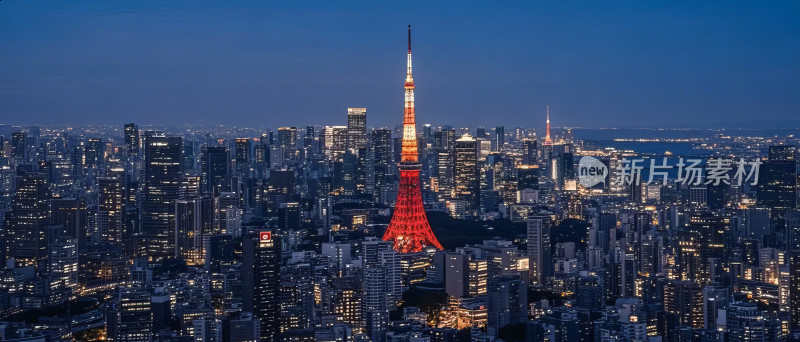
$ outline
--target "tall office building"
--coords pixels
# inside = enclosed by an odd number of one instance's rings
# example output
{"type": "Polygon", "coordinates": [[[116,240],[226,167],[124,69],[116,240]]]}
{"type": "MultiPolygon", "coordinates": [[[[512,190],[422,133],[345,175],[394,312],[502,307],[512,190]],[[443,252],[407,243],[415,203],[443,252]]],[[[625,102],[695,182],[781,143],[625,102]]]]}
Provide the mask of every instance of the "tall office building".
{"type": "Polygon", "coordinates": [[[152,336],[153,320],[151,305],[151,297],[149,293],[142,289],[134,287],[120,287],[118,290],[115,303],[115,310],[107,323],[109,325],[107,334],[110,340],[124,342],[146,342],[151,341],[152,336]]]}
{"type": "Polygon", "coordinates": [[[488,309],[487,328],[491,335],[496,336],[500,329],[506,325],[526,322],[528,317],[527,286],[518,276],[502,276],[497,279],[490,282],[487,298],[488,309]]]}
{"type": "Polygon", "coordinates": [[[278,228],[281,236],[285,236],[291,232],[300,230],[301,223],[300,206],[298,202],[288,202],[286,203],[280,203],[278,210],[278,228]]]}
{"type": "Polygon", "coordinates": [[[140,149],[140,137],[138,125],[133,123],[129,123],[124,125],[125,142],[128,156],[138,156],[140,149]]]}
{"type": "Polygon", "coordinates": [[[27,131],[21,131],[12,133],[11,138],[11,156],[19,161],[26,161],[28,153],[27,138],[27,131]]]}
{"type": "Polygon", "coordinates": [[[263,135],[254,146],[253,151],[253,158],[252,158],[255,168],[258,173],[259,177],[263,177],[271,165],[271,147],[266,141],[267,138],[263,135]]]}
{"type": "Polygon", "coordinates": [[[63,234],[60,226],[49,226],[46,234],[47,242],[47,274],[44,278],[48,280],[46,291],[48,305],[56,305],[61,304],[69,300],[72,294],[77,290],[78,282],[78,256],[77,239],[63,234]]]}
{"type": "Polygon", "coordinates": [[[527,165],[540,165],[540,150],[538,145],[538,141],[531,139],[523,139],[523,163],[527,165]]]}
{"type": "Polygon", "coordinates": [[[281,315],[280,330],[282,334],[292,329],[307,329],[311,327],[314,317],[314,303],[315,296],[314,267],[308,263],[301,263],[288,266],[282,269],[281,278],[281,301],[280,305],[281,311],[281,315]]]}
{"type": "Polygon", "coordinates": [[[505,144],[505,130],[504,126],[497,126],[494,130],[494,136],[492,142],[492,151],[502,151],[505,144]]]}
{"type": "Polygon", "coordinates": [[[702,288],[699,283],[690,281],[671,281],[664,286],[664,309],[667,314],[667,325],[670,330],[676,331],[680,327],[685,327],[693,329],[702,329],[704,325],[703,302],[703,293],[702,288]]]}
{"type": "Polygon", "coordinates": [[[387,177],[393,174],[394,165],[392,158],[392,145],[391,130],[387,129],[375,129],[371,135],[372,139],[373,165],[374,187],[374,193],[376,194],[376,198],[380,199],[383,191],[384,191],[383,187],[388,184],[387,177]]]}
{"type": "Polygon", "coordinates": [[[728,332],[727,337],[727,342],[778,341],[782,341],[785,337],[782,330],[781,321],[777,313],[759,309],[755,303],[731,303],[726,310],[725,326],[728,332]]]}
{"type": "Polygon", "coordinates": [[[347,126],[324,126],[320,133],[320,143],[323,153],[330,158],[335,159],[339,157],[345,153],[347,149],[347,134],[348,130],[347,126]]]}
{"type": "Polygon", "coordinates": [[[193,174],[196,173],[196,160],[195,141],[187,138],[182,141],[181,155],[182,161],[182,169],[185,173],[189,173],[193,174]]]}
{"type": "Polygon", "coordinates": [[[294,161],[297,154],[297,127],[280,127],[278,130],[278,144],[281,149],[283,157],[282,160],[285,162],[294,161]]]}
{"type": "Polygon", "coordinates": [[[251,140],[248,138],[235,138],[235,156],[234,160],[237,171],[241,173],[247,170],[250,165],[251,159],[251,140]]]}
{"type": "Polygon", "coordinates": [[[455,143],[454,154],[455,152],[454,165],[454,184],[453,197],[465,201],[465,207],[467,212],[473,215],[477,214],[479,210],[480,179],[478,174],[477,153],[478,153],[476,140],[468,134],[463,134],[455,143]]]}
{"type": "Polygon", "coordinates": [[[574,164],[573,153],[571,144],[558,144],[554,145],[549,145],[547,157],[548,169],[547,171],[550,179],[555,185],[556,189],[563,190],[567,179],[574,179],[574,164]]]}
{"type": "Polygon", "coordinates": [[[252,312],[255,318],[260,320],[260,341],[268,342],[277,341],[279,329],[279,317],[280,311],[279,304],[281,249],[281,242],[279,237],[270,231],[259,231],[254,235],[246,236],[243,241],[242,260],[243,304],[243,311],[252,312]]]}
{"type": "Polygon", "coordinates": [[[116,177],[106,177],[98,179],[97,226],[98,240],[102,242],[120,244],[123,242],[124,232],[124,187],[120,179],[116,177]]]}
{"type": "Polygon", "coordinates": [[[355,276],[341,276],[333,279],[331,294],[331,313],[337,316],[339,320],[351,327],[354,333],[361,334],[365,332],[363,316],[363,300],[361,288],[361,284],[355,276]]]}
{"type": "Polygon", "coordinates": [[[761,165],[757,187],[757,204],[771,209],[771,219],[772,223],[776,228],[776,232],[785,233],[784,226],[784,216],[787,210],[793,210],[797,209],[797,192],[798,188],[797,159],[797,150],[796,146],[782,146],[770,146],[767,161],[761,165]]]}
{"type": "Polygon", "coordinates": [[[62,226],[62,235],[68,236],[76,239],[80,251],[85,251],[87,243],[87,208],[85,200],[73,198],[55,198],[50,201],[49,226],[62,226]]]}
{"type": "Polygon", "coordinates": [[[787,248],[789,272],[789,296],[790,328],[793,333],[800,333],[800,211],[788,211],[785,217],[785,224],[788,235],[788,244],[787,248]]]}
{"type": "Polygon", "coordinates": [[[445,284],[445,290],[449,296],[456,298],[463,297],[474,297],[483,296],[487,294],[488,263],[486,259],[473,253],[466,251],[457,250],[456,252],[451,252],[445,253],[444,260],[444,272],[443,277],[445,284]]]}
{"type": "Polygon", "coordinates": [[[181,137],[169,137],[162,133],[147,132],[144,138],[144,184],[142,192],[141,211],[141,231],[143,236],[147,241],[147,253],[150,258],[159,259],[174,255],[174,206],[178,196],[182,174],[181,159],[181,137]]]}
{"type": "Polygon", "coordinates": [[[366,108],[348,108],[347,111],[348,118],[347,123],[347,149],[351,151],[353,154],[357,154],[359,149],[363,149],[366,148],[367,142],[366,108]]]}
{"type": "Polygon", "coordinates": [[[319,151],[314,151],[314,146],[317,140],[316,138],[315,131],[315,126],[306,126],[304,135],[303,140],[303,147],[311,150],[309,151],[312,152],[317,152],[319,151]]]}
{"type": "Polygon", "coordinates": [[[517,168],[517,190],[530,189],[535,190],[539,189],[539,167],[536,165],[519,165],[517,168]]]}
{"type": "Polygon", "coordinates": [[[451,195],[453,190],[455,167],[454,169],[455,149],[455,130],[443,129],[434,133],[434,140],[433,147],[436,157],[436,168],[434,173],[438,181],[439,193],[444,194],[451,195]]]}
{"type": "MultiPolygon", "coordinates": [[[[376,284],[365,279],[365,307],[375,311],[387,310],[389,311],[394,310],[402,295],[402,264],[399,253],[393,250],[391,241],[385,241],[374,239],[368,239],[363,242],[362,257],[362,261],[364,269],[382,269],[378,273],[382,274],[383,278],[382,284],[376,284]],[[378,297],[378,293],[373,291],[377,288],[381,288],[385,291],[378,297]],[[368,297],[366,294],[368,290],[372,291],[368,297]]],[[[376,276],[375,272],[372,276],[376,276]]]]}
{"type": "Polygon", "coordinates": [[[177,200],[175,206],[175,225],[174,229],[175,239],[175,250],[174,257],[184,259],[188,265],[201,265],[204,261],[204,257],[203,240],[204,242],[203,201],[200,199],[190,199],[188,200],[177,200]]]}
{"type": "Polygon", "coordinates": [[[530,215],[527,220],[527,252],[529,259],[530,280],[532,284],[541,286],[547,282],[548,278],[552,276],[553,272],[553,265],[550,236],[551,236],[552,220],[550,216],[544,215],[530,215]]]}
{"type": "Polygon", "coordinates": [[[10,212],[6,215],[4,227],[5,229],[6,257],[14,259],[17,266],[32,266],[45,260],[47,250],[46,237],[45,238],[49,211],[49,194],[47,181],[45,175],[38,173],[26,173],[19,181],[12,203],[10,212]]]}
{"type": "Polygon", "coordinates": [[[221,192],[229,191],[230,187],[229,160],[228,149],[220,146],[208,146],[203,149],[201,163],[201,191],[206,194],[217,195],[221,192]]]}
{"type": "Polygon", "coordinates": [[[697,280],[703,284],[713,281],[712,277],[716,274],[715,270],[713,269],[714,261],[720,262],[727,261],[726,254],[726,240],[730,241],[730,218],[728,217],[705,214],[699,215],[692,215],[689,220],[688,230],[692,240],[697,241],[699,248],[700,265],[698,274],[695,275],[697,280]]]}
{"type": "Polygon", "coordinates": [[[389,308],[387,305],[386,294],[388,290],[386,281],[387,273],[387,269],[383,267],[370,267],[363,270],[363,305],[364,317],[366,325],[366,333],[372,341],[383,342],[389,323],[389,308]]]}
{"type": "Polygon", "coordinates": [[[103,141],[99,138],[89,138],[84,147],[85,166],[89,168],[98,168],[103,165],[105,152],[105,147],[103,141]]]}

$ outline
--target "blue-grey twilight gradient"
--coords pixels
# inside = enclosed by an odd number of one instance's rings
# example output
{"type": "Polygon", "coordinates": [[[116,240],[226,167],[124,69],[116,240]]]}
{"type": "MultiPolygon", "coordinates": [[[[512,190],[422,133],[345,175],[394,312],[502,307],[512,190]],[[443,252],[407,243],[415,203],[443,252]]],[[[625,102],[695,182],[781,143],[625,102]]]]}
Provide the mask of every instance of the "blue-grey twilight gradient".
{"type": "Polygon", "coordinates": [[[392,126],[402,123],[406,25],[412,24],[418,123],[450,124],[457,126],[543,126],[545,105],[550,104],[553,126],[649,127],[706,125],[766,120],[778,123],[797,118],[800,106],[800,1],[526,1],[522,2],[346,1],[302,1],[94,0],[76,1],[0,0],[0,123],[53,124],[123,123],[158,124],[204,123],[267,126],[346,123],[346,107],[367,107],[369,126],[392,126]]]}

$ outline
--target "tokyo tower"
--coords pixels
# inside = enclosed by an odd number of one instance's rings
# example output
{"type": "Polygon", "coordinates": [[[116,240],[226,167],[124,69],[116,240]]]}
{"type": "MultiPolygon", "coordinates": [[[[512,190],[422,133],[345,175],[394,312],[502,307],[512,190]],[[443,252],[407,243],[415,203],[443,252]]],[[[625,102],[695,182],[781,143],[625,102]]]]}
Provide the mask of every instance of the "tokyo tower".
{"type": "Polygon", "coordinates": [[[443,250],[443,248],[434,235],[428,222],[422,200],[419,175],[421,167],[419,162],[414,105],[414,84],[412,74],[411,28],[409,24],[408,31],[407,74],[404,86],[405,90],[405,101],[401,161],[398,165],[400,172],[400,179],[394,213],[389,226],[383,237],[385,241],[394,240],[394,250],[403,253],[412,253],[422,251],[426,246],[431,245],[443,250]]]}

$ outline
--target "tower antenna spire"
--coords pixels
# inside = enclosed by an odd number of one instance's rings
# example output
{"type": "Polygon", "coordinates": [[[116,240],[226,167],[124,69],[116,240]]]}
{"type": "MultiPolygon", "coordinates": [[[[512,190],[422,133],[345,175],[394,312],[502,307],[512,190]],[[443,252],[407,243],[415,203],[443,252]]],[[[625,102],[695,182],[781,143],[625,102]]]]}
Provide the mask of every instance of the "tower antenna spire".
{"type": "Polygon", "coordinates": [[[411,52],[411,25],[408,25],[408,52],[411,52]]]}

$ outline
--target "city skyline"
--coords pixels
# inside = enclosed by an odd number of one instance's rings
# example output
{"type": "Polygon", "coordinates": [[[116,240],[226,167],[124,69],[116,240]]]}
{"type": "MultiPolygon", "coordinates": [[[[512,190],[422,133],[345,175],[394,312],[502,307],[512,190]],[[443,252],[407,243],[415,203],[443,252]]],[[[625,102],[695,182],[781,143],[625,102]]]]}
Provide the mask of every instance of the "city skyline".
{"type": "Polygon", "coordinates": [[[0,340],[10,342],[733,342],[800,342],[800,119],[794,119],[800,106],[800,42],[790,39],[800,28],[800,2],[593,3],[582,0],[494,5],[476,3],[296,3],[169,0],[59,2],[0,0],[0,263],[0,340]],[[396,60],[405,49],[405,72],[396,60]]]}
{"type": "Polygon", "coordinates": [[[354,3],[318,7],[311,11],[291,4],[245,4],[223,6],[208,2],[128,2],[109,4],[94,2],[48,6],[46,2],[5,2],[0,7],[0,48],[8,52],[1,61],[8,67],[0,77],[0,99],[15,124],[120,124],[126,116],[137,116],[141,124],[179,124],[190,122],[239,125],[302,126],[313,123],[332,124],[328,119],[348,107],[368,107],[372,113],[370,127],[392,126],[399,100],[393,93],[402,56],[391,48],[401,42],[399,29],[410,23],[418,29],[418,78],[426,81],[425,95],[418,97],[419,121],[438,125],[456,122],[475,127],[494,122],[508,126],[539,126],[546,105],[552,106],[555,126],[626,127],[709,127],[723,121],[726,126],[752,127],[753,121],[768,128],[796,124],[794,116],[800,104],[794,95],[800,86],[795,62],[800,56],[800,45],[793,38],[800,29],[793,19],[800,10],[795,4],[776,2],[754,4],[697,2],[690,4],[584,5],[583,10],[572,11],[570,6],[544,3],[503,8],[471,3],[455,6],[409,3],[403,6],[354,3]],[[769,120],[759,121],[753,113],[769,111],[769,120]],[[439,14],[452,11],[459,19],[444,19],[439,14]],[[285,112],[293,113],[288,123],[285,112]]]}

